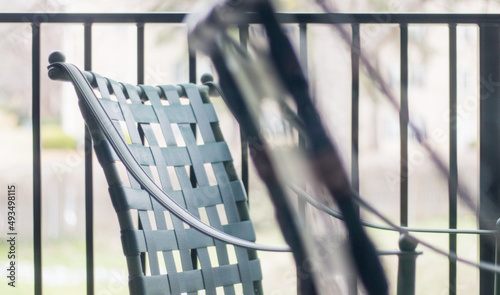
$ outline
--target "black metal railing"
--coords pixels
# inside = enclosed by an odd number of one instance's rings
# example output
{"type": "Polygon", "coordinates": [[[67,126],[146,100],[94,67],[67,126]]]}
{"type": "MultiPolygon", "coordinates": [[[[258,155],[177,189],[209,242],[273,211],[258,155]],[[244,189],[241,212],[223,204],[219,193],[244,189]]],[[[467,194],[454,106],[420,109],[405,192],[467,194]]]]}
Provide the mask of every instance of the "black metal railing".
{"type": "MultiPolygon", "coordinates": [[[[448,188],[449,194],[449,231],[443,231],[449,234],[449,252],[457,253],[457,234],[471,233],[480,235],[480,260],[495,263],[495,224],[488,212],[481,207],[480,214],[486,221],[480,223],[480,231],[456,231],[458,218],[457,209],[458,182],[457,135],[457,25],[470,24],[479,26],[480,77],[490,77],[495,84],[500,80],[500,62],[498,56],[500,45],[500,14],[391,14],[387,13],[369,14],[284,13],[277,15],[282,23],[298,25],[300,35],[299,54],[302,63],[307,69],[308,59],[307,45],[308,39],[308,25],[313,24],[346,24],[351,26],[352,37],[351,48],[351,103],[352,107],[351,122],[352,155],[351,160],[351,178],[353,189],[359,192],[359,161],[357,152],[359,148],[359,115],[361,52],[363,51],[360,39],[360,27],[367,24],[399,24],[400,40],[400,190],[400,226],[408,226],[408,133],[409,117],[408,96],[409,74],[408,57],[408,27],[414,24],[440,24],[449,26],[449,135],[448,188]]],[[[84,28],[84,70],[92,70],[92,30],[94,23],[137,24],[137,83],[144,83],[145,54],[144,35],[148,24],[181,24],[186,13],[89,14],[75,13],[1,13],[0,23],[17,23],[32,24],[32,111],[33,133],[33,192],[34,268],[35,294],[42,294],[42,237],[41,230],[43,221],[41,211],[42,190],[40,81],[45,72],[41,71],[41,41],[40,36],[44,30],[44,25],[49,23],[70,24],[81,24],[84,28]]],[[[500,167],[500,142],[497,138],[500,133],[500,118],[494,110],[500,110],[500,91],[497,85],[481,84],[480,129],[480,204],[496,204],[500,199],[500,190],[496,187],[500,180],[500,173],[488,173],[500,167]]],[[[89,133],[85,132],[85,180],[87,283],[87,294],[94,294],[94,279],[92,171],[92,151],[89,133]]],[[[493,294],[495,278],[494,272],[480,270],[480,295],[493,294]]],[[[242,134],[241,138],[242,154],[242,179],[248,191],[248,155],[246,138],[242,134]]],[[[457,267],[455,259],[449,259],[449,294],[456,294],[457,286],[457,267]]],[[[189,82],[196,82],[196,54],[189,51],[189,82]]],[[[234,24],[239,28],[241,45],[246,46],[249,36],[249,23],[234,24]]],[[[250,17],[250,24],[259,21],[250,17]]]]}

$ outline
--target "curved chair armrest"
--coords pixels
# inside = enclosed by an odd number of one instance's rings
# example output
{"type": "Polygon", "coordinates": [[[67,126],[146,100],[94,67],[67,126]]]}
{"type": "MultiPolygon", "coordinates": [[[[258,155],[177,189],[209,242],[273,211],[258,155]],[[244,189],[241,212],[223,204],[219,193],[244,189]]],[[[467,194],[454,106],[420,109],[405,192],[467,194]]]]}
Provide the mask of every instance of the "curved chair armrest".
{"type": "Polygon", "coordinates": [[[49,72],[59,71],[62,75],[66,80],[72,81],[83,102],[96,121],[118,156],[127,169],[144,188],[154,198],[174,215],[190,226],[203,233],[215,239],[232,245],[254,250],[278,252],[287,252],[291,249],[287,247],[277,247],[262,245],[233,236],[218,230],[204,223],[189,212],[180,206],[174,201],[150,178],[137,161],[107,114],[93,92],[91,86],[83,73],[74,65],[58,61],[53,61],[49,66],[49,72]]]}

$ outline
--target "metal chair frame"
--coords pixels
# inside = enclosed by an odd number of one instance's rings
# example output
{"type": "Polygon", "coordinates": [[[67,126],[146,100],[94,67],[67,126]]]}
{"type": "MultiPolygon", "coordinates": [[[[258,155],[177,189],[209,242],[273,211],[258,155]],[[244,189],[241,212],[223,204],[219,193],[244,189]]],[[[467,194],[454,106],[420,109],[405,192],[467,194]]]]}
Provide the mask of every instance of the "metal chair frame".
{"type": "Polygon", "coordinates": [[[195,294],[202,289],[207,294],[216,294],[222,289],[225,294],[262,294],[262,274],[256,250],[288,251],[288,248],[268,247],[255,244],[255,230],[249,218],[246,193],[241,182],[237,177],[229,150],[220,130],[215,110],[208,97],[208,87],[199,87],[193,84],[158,86],[137,86],[120,83],[91,72],[82,72],[73,65],[65,63],[61,53],[55,53],[50,57],[49,76],[54,79],[70,80],[76,89],[82,114],[93,138],[96,154],[108,181],[110,195],[119,220],[123,250],[126,257],[129,271],[129,286],[131,294],[195,294]],[[119,166],[126,166],[126,177],[122,171],[119,166]],[[202,137],[195,137],[196,129],[202,137]]]}

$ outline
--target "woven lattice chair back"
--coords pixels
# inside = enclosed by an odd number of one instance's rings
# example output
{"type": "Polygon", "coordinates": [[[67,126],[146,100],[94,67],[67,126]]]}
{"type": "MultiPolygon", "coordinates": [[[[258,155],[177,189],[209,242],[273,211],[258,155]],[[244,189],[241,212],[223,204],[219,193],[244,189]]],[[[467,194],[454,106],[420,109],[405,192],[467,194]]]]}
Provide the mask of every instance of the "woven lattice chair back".
{"type": "MultiPolygon", "coordinates": [[[[151,178],[173,199],[192,214],[211,226],[224,232],[251,241],[255,241],[254,225],[249,219],[246,194],[242,184],[236,175],[229,150],[220,130],[214,106],[210,102],[207,92],[192,84],[153,87],[124,84],[93,74],[93,91],[115,126],[120,130],[136,160],[151,178]]],[[[80,108],[93,137],[96,154],[107,178],[111,198],[119,220],[123,248],[128,264],[130,294],[261,294],[261,267],[255,251],[229,245],[211,238],[191,228],[174,216],[144,190],[132,175],[124,169],[113,149],[82,103],[80,108]]]]}

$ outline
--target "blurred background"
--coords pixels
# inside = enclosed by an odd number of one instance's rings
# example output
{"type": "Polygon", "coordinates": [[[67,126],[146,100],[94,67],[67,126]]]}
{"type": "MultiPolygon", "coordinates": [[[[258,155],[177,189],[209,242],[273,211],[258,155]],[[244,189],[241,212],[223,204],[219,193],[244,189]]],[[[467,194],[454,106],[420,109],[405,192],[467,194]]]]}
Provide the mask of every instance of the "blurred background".
{"type": "MultiPolygon", "coordinates": [[[[74,91],[69,83],[53,82],[45,75],[49,52],[60,50],[66,54],[67,60],[83,69],[83,25],[42,24],[41,46],[42,66],[41,96],[42,126],[42,212],[44,294],[85,294],[85,243],[83,122],[77,106],[74,91]]],[[[0,294],[33,294],[32,202],[31,27],[27,24],[0,24],[0,31],[0,171],[0,216],[6,216],[7,184],[16,184],[18,188],[18,288],[10,288],[4,275],[0,280],[0,294]]],[[[360,141],[359,155],[361,195],[397,224],[399,217],[399,115],[377,89],[371,78],[362,72],[360,79],[360,141]]],[[[448,28],[444,25],[410,25],[409,30],[409,100],[410,118],[424,133],[428,142],[446,162],[448,158],[449,91],[448,58],[448,28]]],[[[312,25],[308,27],[309,77],[316,102],[349,170],[351,155],[351,69],[350,50],[334,28],[326,25],[312,25]]],[[[478,101],[480,80],[478,76],[478,26],[460,24],[457,28],[458,48],[458,140],[459,178],[475,198],[478,194],[478,101]]],[[[103,173],[96,160],[94,166],[94,210],[96,294],[128,294],[126,265],[122,254],[117,220],[109,198],[103,173]]],[[[448,228],[448,180],[440,175],[427,154],[413,138],[409,141],[409,225],[433,228],[448,228]]],[[[147,24],[145,32],[146,51],[145,84],[182,84],[188,80],[188,66],[187,31],[184,25],[147,24]]],[[[215,1],[109,0],[22,0],[0,2],[0,12],[44,12],[49,19],[54,12],[190,12],[215,1]]],[[[131,24],[94,24],[93,29],[93,46],[92,69],[104,76],[134,84],[136,80],[136,26],[131,24]]],[[[500,0],[385,1],[375,0],[331,1],[340,12],[500,12],[500,0]]],[[[361,48],[395,92],[399,95],[399,31],[397,26],[373,24],[361,26],[361,48]]],[[[250,185],[250,211],[256,226],[259,243],[279,245],[283,244],[266,191],[251,166],[250,185]]],[[[264,271],[264,286],[266,294],[295,294],[295,270],[291,256],[287,254],[260,253],[264,271]]],[[[424,254],[417,259],[417,294],[448,294],[447,259],[422,248],[424,254]]],[[[232,151],[236,167],[240,172],[240,152],[239,129],[221,99],[214,99],[224,133],[232,151]]],[[[478,273],[474,268],[458,264],[458,294],[475,294],[478,287],[478,273]]],[[[279,11],[298,12],[320,12],[313,0],[275,0],[279,11]]],[[[394,250],[398,248],[398,233],[368,230],[380,250],[394,250]]],[[[477,237],[460,235],[458,239],[459,255],[477,261],[477,237]]],[[[458,228],[477,228],[475,213],[459,204],[458,228]]],[[[7,230],[6,218],[0,218],[0,268],[5,270],[7,246],[4,242],[7,230]]],[[[416,234],[444,250],[448,247],[448,235],[416,234]]],[[[394,294],[397,263],[396,257],[383,258],[394,294]]],[[[214,71],[208,59],[198,54],[197,75],[214,71]]],[[[287,31],[294,42],[298,42],[298,26],[287,26],[287,31]]],[[[362,210],[363,219],[381,222],[362,210]]]]}

